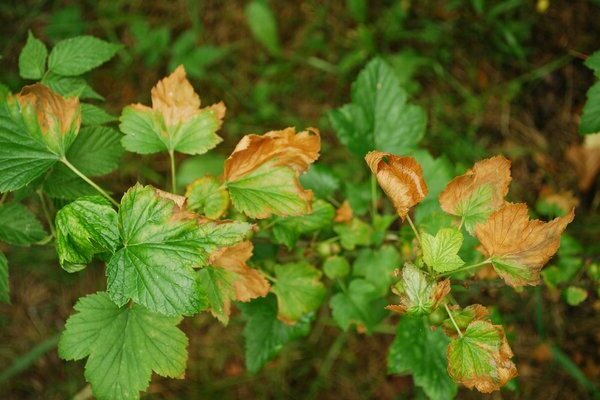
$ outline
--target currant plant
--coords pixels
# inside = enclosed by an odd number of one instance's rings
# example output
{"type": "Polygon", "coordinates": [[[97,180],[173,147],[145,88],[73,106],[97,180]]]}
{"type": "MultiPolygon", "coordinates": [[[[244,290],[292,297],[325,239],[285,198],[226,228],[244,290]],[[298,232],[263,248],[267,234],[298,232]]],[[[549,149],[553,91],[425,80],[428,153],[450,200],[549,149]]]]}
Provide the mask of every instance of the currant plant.
{"type": "MultiPolygon", "coordinates": [[[[105,265],[106,290],[80,297],[59,341],[59,355],[66,360],[85,360],[85,377],[97,399],[136,399],[149,385],[152,374],[181,379],[186,370],[188,338],[178,326],[183,318],[207,311],[226,326],[238,308],[245,323],[246,368],[256,373],[289,342],[308,335],[314,325],[330,324],[369,335],[380,333],[401,315],[387,362],[390,374],[409,374],[431,399],[448,399],[457,393],[457,383],[488,393],[499,389],[517,374],[503,326],[492,323],[489,310],[481,304],[460,305],[452,294],[452,285],[482,269],[513,287],[538,284],[541,269],[558,249],[562,232],[574,216],[573,210],[547,223],[529,219],[527,205],[507,202],[511,162],[500,156],[477,162],[468,172],[451,180],[452,167],[444,158],[435,158],[419,146],[427,127],[425,110],[409,103],[389,65],[377,58],[363,69],[352,89],[352,102],[328,114],[341,142],[363,163],[348,162],[354,179],[340,179],[326,164],[312,165],[319,157],[322,137],[314,127],[297,133],[293,128],[243,136],[218,173],[198,176],[181,196],[177,191],[177,153],[200,156],[217,147],[226,109],[223,102],[203,107],[182,66],[156,84],[151,93],[151,105],[133,104],[122,109],[117,130],[80,101],[94,92],[80,75],[110,59],[121,47],[88,36],[60,41],[48,55],[45,45],[30,34],[18,63],[22,77],[41,81],[23,88],[18,94],[2,94],[0,110],[0,190],[4,193],[0,210],[0,240],[17,246],[55,241],[60,266],[69,273],[78,273],[96,260],[105,265]],[[114,171],[124,150],[139,154],[165,153],[170,162],[170,192],[138,182],[119,198],[90,179],[114,171]],[[50,228],[50,235],[21,201],[30,202],[34,194],[50,228]],[[391,205],[379,200],[377,183],[391,201],[391,205]]],[[[0,299],[8,300],[7,258],[0,258],[0,299]]]]}

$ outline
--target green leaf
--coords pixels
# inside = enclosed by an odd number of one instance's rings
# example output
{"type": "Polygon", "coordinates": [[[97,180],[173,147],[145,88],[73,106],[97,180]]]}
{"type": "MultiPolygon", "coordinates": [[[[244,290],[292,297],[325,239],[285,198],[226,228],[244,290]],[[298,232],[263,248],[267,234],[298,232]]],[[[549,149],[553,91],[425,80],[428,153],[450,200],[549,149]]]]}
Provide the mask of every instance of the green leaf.
{"type": "Polygon", "coordinates": [[[341,184],[339,179],[335,174],[327,165],[321,164],[316,164],[311,166],[305,174],[301,175],[300,180],[302,186],[314,192],[316,196],[323,199],[327,199],[333,196],[337,190],[339,190],[341,184]]]}
{"type": "Polygon", "coordinates": [[[596,76],[596,77],[600,78],[600,51],[596,51],[596,52],[590,55],[586,60],[584,64],[589,68],[593,70],[596,76]]]}
{"type": "Polygon", "coordinates": [[[493,325],[486,321],[477,320],[470,323],[468,327],[461,336],[452,340],[448,348],[448,372],[455,381],[462,383],[469,388],[475,388],[484,393],[489,393],[500,388],[509,380],[516,375],[516,368],[510,359],[513,353],[508,346],[502,327],[493,325]]]}
{"type": "Polygon", "coordinates": [[[421,387],[427,396],[433,400],[440,400],[453,399],[457,392],[457,386],[448,375],[447,368],[446,348],[449,340],[440,329],[434,330],[430,329],[424,317],[406,316],[400,320],[395,338],[391,346],[388,356],[388,371],[392,374],[412,374],[416,386],[421,387]]]}
{"type": "Polygon", "coordinates": [[[9,102],[5,99],[0,99],[0,192],[14,191],[25,186],[43,174],[58,161],[59,156],[50,150],[44,142],[36,139],[29,131],[17,103],[14,99],[9,102]]]}
{"type": "Polygon", "coordinates": [[[401,298],[400,305],[392,306],[401,312],[414,315],[420,315],[429,314],[434,310],[449,291],[450,289],[449,281],[436,282],[435,280],[429,281],[423,272],[412,264],[406,263],[402,270],[402,279],[399,283],[395,285],[395,291],[401,298]]]}
{"type": "Polygon", "coordinates": [[[238,306],[243,313],[247,321],[244,329],[246,364],[246,368],[252,373],[258,372],[264,365],[268,361],[277,355],[286,343],[307,335],[310,331],[311,315],[305,316],[293,325],[289,325],[282,322],[277,318],[277,303],[274,295],[268,295],[267,297],[259,298],[248,303],[239,303],[238,306]]]}
{"type": "Polygon", "coordinates": [[[8,262],[3,252],[0,251],[0,301],[6,303],[10,303],[10,296],[9,279],[8,262]]]}
{"type": "Polygon", "coordinates": [[[267,162],[237,180],[226,182],[232,203],[236,209],[251,218],[263,218],[272,214],[284,216],[289,215],[303,215],[310,211],[304,191],[297,182],[295,170],[286,166],[274,166],[274,162],[267,162]]]}
{"type": "Polygon", "coordinates": [[[292,323],[298,320],[310,312],[316,310],[321,304],[325,296],[326,289],[320,280],[321,274],[319,270],[305,262],[291,264],[275,265],[275,274],[276,280],[272,287],[272,292],[276,294],[278,306],[278,318],[285,322],[292,323]]]}
{"type": "Polygon", "coordinates": [[[244,12],[251,31],[255,39],[269,51],[273,55],[277,55],[281,52],[275,16],[266,2],[254,0],[246,5],[244,12]]]}
{"type": "Polygon", "coordinates": [[[71,77],[55,74],[50,72],[44,76],[42,83],[49,87],[54,91],[62,96],[71,97],[75,96],[81,99],[89,99],[104,100],[104,97],[91,88],[85,80],[81,77],[71,77]]]}
{"type": "Polygon", "coordinates": [[[219,176],[223,174],[223,170],[225,158],[223,155],[214,152],[210,152],[202,155],[190,157],[184,160],[178,168],[177,171],[177,183],[183,188],[202,176],[209,175],[219,176]]]}
{"type": "Polygon", "coordinates": [[[151,154],[166,151],[171,152],[175,151],[191,155],[204,154],[223,140],[216,133],[220,126],[221,122],[215,111],[209,107],[198,110],[193,116],[186,120],[168,126],[161,111],[138,105],[125,107],[120,118],[120,129],[125,135],[122,141],[124,147],[129,151],[141,154],[151,154]]]}
{"type": "Polygon", "coordinates": [[[538,275],[539,271],[517,262],[512,262],[503,260],[500,258],[492,257],[491,262],[497,273],[504,279],[510,278],[511,281],[518,282],[537,282],[539,277],[538,275]]]}
{"type": "Polygon", "coordinates": [[[354,218],[348,223],[334,225],[334,230],[340,237],[340,242],[343,248],[347,250],[354,250],[358,244],[366,246],[371,243],[372,233],[372,228],[367,224],[358,218],[354,218]]]}
{"type": "Polygon", "coordinates": [[[213,176],[205,176],[191,183],[187,189],[186,196],[188,200],[187,205],[189,209],[199,214],[205,215],[209,219],[219,219],[227,211],[229,204],[229,194],[220,180],[213,176]]]}
{"type": "Polygon", "coordinates": [[[220,321],[225,325],[229,322],[230,308],[231,301],[235,299],[235,292],[233,284],[236,277],[232,272],[222,268],[217,268],[208,266],[198,271],[201,286],[206,294],[211,313],[220,321]]]}
{"type": "Polygon", "coordinates": [[[455,270],[464,264],[463,260],[458,256],[458,252],[462,246],[463,238],[462,234],[458,230],[451,228],[439,229],[435,237],[423,231],[421,235],[422,244],[423,258],[424,262],[438,272],[447,272],[455,270]]]}
{"type": "Polygon", "coordinates": [[[335,255],[327,258],[323,265],[323,270],[325,274],[328,278],[333,279],[342,278],[348,275],[350,271],[350,265],[348,261],[344,257],[335,255]]]}
{"type": "Polygon", "coordinates": [[[580,122],[579,131],[580,134],[591,134],[600,132],[600,81],[598,81],[587,91],[587,100],[583,110],[580,122]]]}
{"type": "Polygon", "coordinates": [[[199,266],[204,266],[208,263],[210,254],[214,252],[220,248],[232,246],[248,238],[253,230],[253,225],[244,222],[234,221],[219,221],[207,222],[205,221],[197,227],[194,236],[194,240],[198,246],[196,251],[200,261],[199,266]]]}
{"type": "Polygon", "coordinates": [[[80,75],[93,69],[110,60],[122,47],[120,44],[113,44],[91,36],[79,36],[58,42],[51,52],[48,61],[48,69],[54,73],[66,76],[75,76],[80,75]]]}
{"type": "Polygon", "coordinates": [[[404,154],[415,148],[424,136],[426,124],[426,115],[423,109],[417,106],[406,104],[407,97],[392,69],[381,59],[375,57],[360,73],[357,79],[352,86],[352,103],[331,111],[329,115],[329,119],[341,142],[349,148],[351,152],[360,157],[364,156],[368,151],[377,150],[397,154],[404,154]]]}
{"type": "Polygon", "coordinates": [[[587,299],[588,295],[588,291],[583,288],[575,286],[570,286],[565,289],[564,293],[565,299],[568,304],[572,306],[576,306],[580,304],[587,299]]]}
{"type": "Polygon", "coordinates": [[[354,275],[363,277],[373,285],[381,296],[385,296],[388,292],[393,279],[393,271],[401,266],[401,259],[397,250],[393,246],[385,245],[376,250],[366,249],[362,249],[358,254],[353,266],[354,275]]]}
{"type": "Polygon", "coordinates": [[[32,31],[28,31],[28,36],[27,41],[19,56],[19,75],[25,79],[32,79],[37,80],[42,78],[46,69],[46,60],[48,52],[43,42],[33,36],[32,31]]]}
{"type": "Polygon", "coordinates": [[[83,103],[81,104],[82,120],[82,124],[90,126],[103,125],[117,120],[117,118],[109,114],[101,108],[91,104],[83,103]]]}
{"type": "Polygon", "coordinates": [[[153,371],[162,376],[176,378],[183,376],[186,367],[188,338],[177,326],[181,322],[182,317],[168,317],[156,314],[137,304],[119,308],[112,302],[106,293],[101,292],[81,298],[75,306],[76,313],[68,319],[58,346],[60,357],[66,360],[79,360],[89,356],[85,366],[85,378],[91,385],[94,396],[99,399],[139,399],[139,392],[148,388],[153,371]]]}
{"type": "Polygon", "coordinates": [[[204,299],[193,267],[202,265],[208,256],[202,243],[206,238],[202,237],[198,221],[188,217],[185,211],[180,211],[175,202],[162,196],[149,186],[143,187],[138,184],[125,193],[121,201],[118,226],[123,247],[116,252],[107,264],[108,292],[111,298],[117,305],[122,306],[130,300],[143,305],[152,311],[168,315],[192,315],[205,306],[204,299]]]}
{"type": "Polygon", "coordinates": [[[30,210],[24,206],[18,203],[9,203],[0,206],[0,242],[4,242],[13,245],[26,246],[40,241],[45,238],[47,234],[41,224],[30,210]]]}
{"type": "Polygon", "coordinates": [[[273,228],[273,234],[276,243],[284,244],[290,249],[294,247],[300,236],[317,232],[328,227],[332,224],[335,213],[335,209],[328,203],[322,200],[317,200],[312,204],[312,213],[302,216],[280,217],[275,217],[273,228]]]}
{"type": "Polygon", "coordinates": [[[341,292],[336,294],[331,298],[330,303],[333,318],[342,330],[347,331],[353,324],[365,329],[367,333],[371,333],[375,327],[388,314],[385,309],[386,301],[378,292],[377,288],[368,281],[361,279],[355,279],[350,282],[349,287],[341,292]]]}
{"type": "Polygon", "coordinates": [[[391,225],[398,217],[397,215],[387,214],[381,215],[377,214],[373,216],[372,227],[373,228],[372,241],[373,245],[377,246],[381,246],[386,237],[387,231],[391,225]]]}
{"type": "Polygon", "coordinates": [[[114,254],[120,244],[117,222],[117,213],[108,201],[101,197],[96,196],[92,197],[82,198],[69,204],[58,211],[55,221],[56,229],[56,239],[57,251],[61,267],[69,272],[75,272],[85,268],[96,254],[107,252],[114,254]]]}

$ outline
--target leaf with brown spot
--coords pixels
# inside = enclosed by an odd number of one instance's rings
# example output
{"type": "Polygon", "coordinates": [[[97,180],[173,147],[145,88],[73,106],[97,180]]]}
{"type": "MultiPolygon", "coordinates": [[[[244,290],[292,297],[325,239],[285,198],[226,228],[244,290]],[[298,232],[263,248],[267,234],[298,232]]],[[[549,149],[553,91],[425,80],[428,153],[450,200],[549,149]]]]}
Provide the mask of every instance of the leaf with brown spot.
{"type": "Polygon", "coordinates": [[[529,220],[527,206],[523,204],[506,203],[503,207],[493,213],[485,223],[477,225],[474,233],[481,243],[481,250],[485,256],[490,258],[494,268],[507,284],[514,287],[526,285],[535,285],[539,283],[541,269],[557,251],[559,247],[561,234],[569,223],[574,219],[574,210],[562,217],[557,218],[547,223],[537,220],[529,220]]]}
{"type": "Polygon", "coordinates": [[[402,157],[379,151],[371,151],[364,157],[371,170],[376,177],[381,187],[386,194],[392,201],[396,210],[403,220],[411,208],[422,201],[428,193],[427,187],[424,181],[422,169],[418,162],[412,157],[402,157]]]}
{"type": "Polygon", "coordinates": [[[247,135],[240,141],[231,155],[225,162],[224,177],[234,208],[252,218],[266,218],[272,215],[286,216],[307,214],[311,211],[312,191],[302,189],[298,179],[300,174],[306,171],[309,165],[319,157],[320,141],[319,131],[312,129],[296,133],[294,128],[288,128],[281,131],[274,131],[261,135],[247,135]]]}
{"type": "Polygon", "coordinates": [[[436,309],[442,300],[447,296],[450,291],[450,281],[447,279],[437,282],[428,280],[424,273],[412,264],[406,264],[402,270],[402,280],[393,290],[396,294],[400,296],[400,304],[387,306],[386,309],[396,312],[417,315],[425,315],[430,313],[436,309]]]}
{"type": "Polygon", "coordinates": [[[195,92],[192,85],[187,79],[183,66],[179,66],[173,73],[157,83],[151,92],[152,102],[152,107],[139,104],[135,104],[125,107],[120,119],[120,128],[125,135],[122,141],[125,148],[130,151],[142,154],[149,154],[164,151],[172,152],[176,151],[187,154],[203,154],[214,147],[223,140],[215,133],[221,127],[226,107],[221,103],[202,108],[199,96],[195,92]]]}
{"type": "Polygon", "coordinates": [[[342,223],[351,221],[353,217],[353,211],[349,203],[346,199],[342,204],[336,211],[336,213],[334,219],[335,222],[342,223]]]}
{"type": "Polygon", "coordinates": [[[492,212],[500,208],[504,203],[511,179],[510,166],[510,161],[502,156],[496,156],[478,162],[466,173],[453,179],[446,187],[439,197],[441,207],[445,212],[462,217],[467,230],[472,233],[477,223],[484,222],[492,212]]]}

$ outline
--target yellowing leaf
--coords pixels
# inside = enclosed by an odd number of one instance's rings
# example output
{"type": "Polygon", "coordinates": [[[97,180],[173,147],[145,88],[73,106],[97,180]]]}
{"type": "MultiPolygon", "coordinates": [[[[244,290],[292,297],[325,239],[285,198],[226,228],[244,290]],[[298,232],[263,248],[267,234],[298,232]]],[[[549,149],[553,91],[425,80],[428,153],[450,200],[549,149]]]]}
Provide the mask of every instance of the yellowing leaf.
{"type": "Polygon", "coordinates": [[[414,158],[410,157],[400,157],[388,153],[377,151],[371,151],[364,157],[371,170],[376,177],[381,187],[387,195],[392,201],[400,217],[404,219],[408,213],[410,208],[414,206],[423,200],[427,194],[428,190],[423,178],[422,168],[414,158]]]}
{"type": "Polygon", "coordinates": [[[346,199],[342,204],[336,211],[335,218],[334,216],[334,221],[337,222],[342,223],[351,221],[353,217],[353,211],[349,203],[346,199]]]}
{"type": "Polygon", "coordinates": [[[467,173],[453,179],[446,187],[439,197],[441,207],[447,213],[463,217],[467,231],[472,232],[476,224],[485,221],[491,213],[502,206],[511,181],[510,166],[510,161],[502,156],[497,156],[477,162],[467,173]]]}
{"type": "Polygon", "coordinates": [[[225,162],[224,171],[224,179],[227,185],[232,203],[236,209],[253,218],[266,218],[273,214],[281,216],[306,214],[311,211],[312,191],[304,190],[300,184],[298,178],[319,155],[320,145],[320,137],[317,130],[311,129],[296,134],[295,128],[288,128],[281,131],[274,131],[261,135],[247,135],[240,141],[231,155],[225,162]]]}
{"type": "Polygon", "coordinates": [[[229,204],[229,195],[218,178],[207,175],[193,182],[187,187],[186,196],[188,199],[188,208],[211,219],[218,219],[226,212],[229,204]]]}
{"type": "Polygon", "coordinates": [[[246,302],[258,297],[264,297],[269,293],[270,286],[262,272],[247,265],[247,260],[251,258],[253,249],[252,241],[245,241],[230,247],[223,248],[212,254],[210,264],[227,270],[235,274],[233,285],[235,292],[235,299],[239,301],[246,302]]]}
{"type": "Polygon", "coordinates": [[[560,237],[565,228],[574,218],[574,210],[564,216],[546,223],[538,220],[529,221],[527,206],[523,204],[506,203],[503,207],[493,213],[485,223],[477,225],[474,233],[481,243],[481,251],[490,258],[497,273],[511,286],[535,285],[539,283],[541,269],[556,252],[560,244],[560,237]]]}
{"type": "Polygon", "coordinates": [[[476,320],[470,323],[461,337],[453,339],[448,348],[448,371],[450,375],[456,382],[461,383],[470,389],[474,388],[483,393],[490,393],[499,389],[517,375],[516,367],[511,360],[513,354],[508,343],[502,326],[494,325],[487,321],[476,320]]]}
{"type": "Polygon", "coordinates": [[[400,304],[387,306],[386,308],[395,312],[419,315],[428,314],[435,310],[441,301],[450,291],[450,282],[448,279],[437,282],[428,280],[421,270],[410,264],[406,264],[402,270],[402,282],[394,288],[394,292],[400,296],[400,304]]]}
{"type": "Polygon", "coordinates": [[[214,133],[220,128],[225,112],[225,107],[222,102],[202,109],[200,99],[187,79],[183,66],[179,66],[172,74],[157,83],[151,92],[152,102],[152,108],[138,103],[126,107],[123,111],[120,127],[124,134],[123,145],[127,150],[143,154],[149,154],[164,151],[177,151],[188,154],[203,154],[214,147],[223,140],[214,133]]]}
{"type": "Polygon", "coordinates": [[[10,98],[9,102],[16,101],[19,105],[26,126],[31,135],[44,142],[50,150],[60,156],[64,156],[76,137],[81,123],[79,101],[77,97],[66,98],[57,94],[46,86],[40,83],[24,87],[20,93],[10,98]]]}

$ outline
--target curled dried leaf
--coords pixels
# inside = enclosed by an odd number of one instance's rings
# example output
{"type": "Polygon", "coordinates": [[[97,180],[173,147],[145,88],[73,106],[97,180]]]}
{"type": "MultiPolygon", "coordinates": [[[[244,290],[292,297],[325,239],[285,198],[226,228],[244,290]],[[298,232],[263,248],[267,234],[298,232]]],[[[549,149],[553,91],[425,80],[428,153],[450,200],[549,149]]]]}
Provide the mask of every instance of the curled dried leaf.
{"type": "Polygon", "coordinates": [[[251,258],[253,250],[252,242],[248,241],[244,241],[233,246],[222,248],[213,253],[210,258],[210,264],[227,270],[235,274],[233,285],[235,292],[236,300],[246,302],[258,297],[263,297],[268,294],[270,287],[269,283],[262,272],[247,265],[247,261],[251,258]]]}
{"type": "Polygon", "coordinates": [[[335,222],[342,223],[351,221],[353,217],[353,211],[349,203],[346,199],[342,204],[336,211],[336,213],[334,219],[335,222]]]}
{"type": "Polygon", "coordinates": [[[442,209],[449,214],[456,215],[464,218],[466,228],[471,232],[477,223],[485,221],[490,214],[502,206],[511,181],[510,161],[502,156],[496,156],[478,162],[466,173],[453,179],[440,195],[439,199],[442,209]]]}
{"type": "Polygon", "coordinates": [[[423,178],[423,173],[420,164],[412,157],[404,157],[396,156],[392,154],[378,151],[371,151],[364,157],[371,170],[378,180],[379,184],[386,194],[392,201],[395,208],[403,220],[409,212],[410,208],[421,202],[427,194],[428,190],[423,178]]]}
{"type": "Polygon", "coordinates": [[[66,98],[54,92],[45,85],[38,83],[33,85],[25,86],[20,93],[12,97],[10,101],[15,101],[19,104],[29,131],[40,136],[50,149],[61,155],[65,154],[67,149],[74,140],[79,130],[81,120],[79,99],[75,97],[66,98]]]}
{"type": "Polygon", "coordinates": [[[583,145],[574,145],[568,148],[566,152],[566,158],[575,168],[578,178],[578,183],[579,189],[583,192],[588,192],[591,188],[598,173],[600,173],[600,133],[595,133],[597,134],[586,135],[585,140],[583,145]]]}
{"type": "Polygon", "coordinates": [[[574,209],[564,216],[546,223],[538,220],[529,220],[528,211],[526,204],[506,203],[503,207],[493,213],[485,223],[477,225],[474,233],[481,243],[481,250],[485,256],[489,257],[496,272],[511,286],[535,285],[539,283],[541,269],[557,251],[559,247],[561,234],[569,223],[574,219],[574,209]]]}

